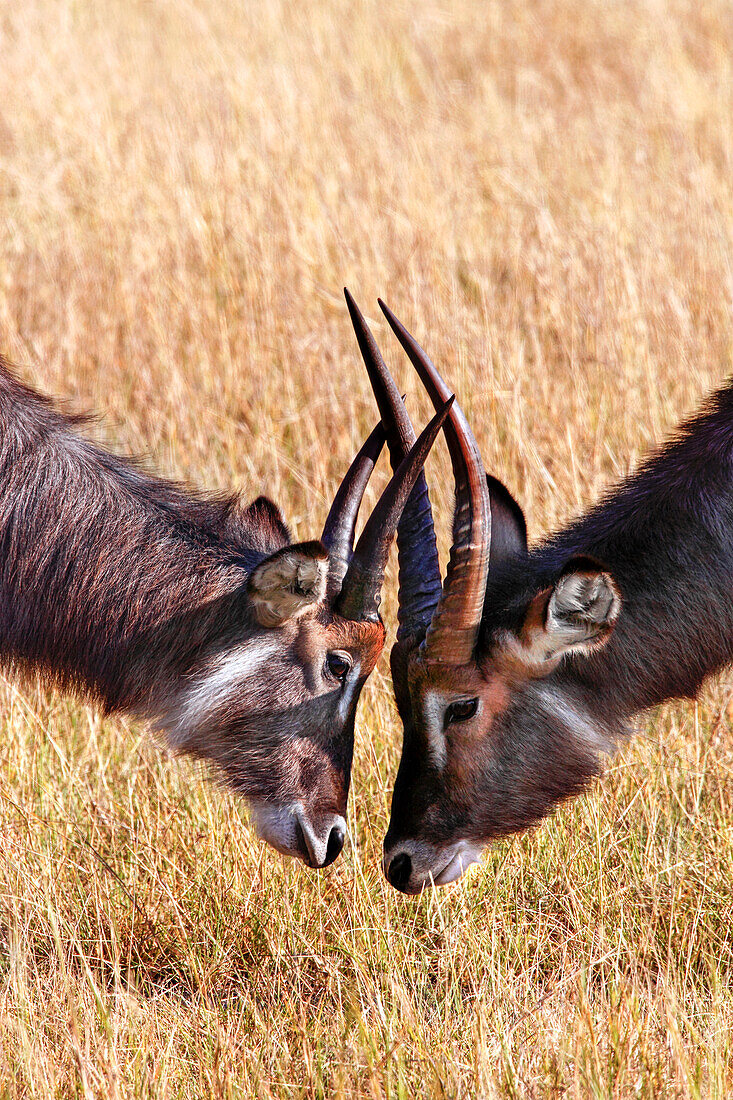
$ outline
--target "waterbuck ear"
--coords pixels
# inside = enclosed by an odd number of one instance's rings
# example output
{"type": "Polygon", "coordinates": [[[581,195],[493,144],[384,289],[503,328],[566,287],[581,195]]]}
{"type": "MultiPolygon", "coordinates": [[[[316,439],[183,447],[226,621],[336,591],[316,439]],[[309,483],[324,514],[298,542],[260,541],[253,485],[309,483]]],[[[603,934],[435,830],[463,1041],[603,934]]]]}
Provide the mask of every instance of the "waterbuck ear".
{"type": "Polygon", "coordinates": [[[489,575],[503,560],[527,553],[527,533],[525,517],[520,506],[505,486],[496,478],[488,474],[486,478],[489,491],[491,515],[491,534],[489,575]]]}
{"type": "Polygon", "coordinates": [[[233,532],[254,548],[270,554],[278,549],[287,547],[291,542],[291,536],[278,505],[262,494],[253,501],[245,508],[238,510],[236,518],[237,529],[233,532]]]}
{"type": "Polygon", "coordinates": [[[549,671],[562,656],[571,653],[589,653],[606,642],[611,635],[621,609],[621,598],[612,576],[596,561],[587,557],[575,557],[568,562],[552,588],[546,589],[531,601],[519,634],[522,658],[538,671],[549,671]]]}
{"type": "Polygon", "coordinates": [[[258,622],[264,627],[279,627],[289,620],[297,618],[316,606],[324,599],[328,569],[328,555],[322,543],[315,541],[286,546],[260,563],[251,573],[248,582],[248,593],[258,622]]]}

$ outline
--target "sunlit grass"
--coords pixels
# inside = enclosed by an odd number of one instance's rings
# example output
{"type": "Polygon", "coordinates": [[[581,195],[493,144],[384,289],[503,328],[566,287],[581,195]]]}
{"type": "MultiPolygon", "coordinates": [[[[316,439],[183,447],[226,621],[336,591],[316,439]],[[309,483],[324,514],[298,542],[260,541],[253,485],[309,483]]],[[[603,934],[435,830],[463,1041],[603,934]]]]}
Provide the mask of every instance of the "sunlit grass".
{"type": "MultiPolygon", "coordinates": [[[[731,138],[733,26],[725,2],[502,1],[379,5],[369,0],[237,5],[225,0],[173,4],[28,1],[0,13],[0,344],[28,380],[106,418],[94,431],[119,450],[149,453],[158,469],[200,485],[273,495],[299,537],[316,537],[335,484],[376,416],[340,294],[346,282],[371,317],[419,422],[428,405],[374,308],[378,292],[405,318],[459,392],[489,466],[521,498],[536,535],[588,504],[730,371],[733,225],[731,138]]],[[[697,706],[677,704],[650,715],[600,785],[531,834],[498,845],[463,883],[410,901],[389,889],[379,867],[399,746],[385,658],[361,701],[349,826],[353,846],[323,875],[286,863],[253,839],[242,805],[189,763],[168,758],[142,729],[7,675],[0,687],[0,1097],[729,1097],[733,1092],[733,752],[730,676],[710,685],[697,706]]],[[[428,467],[444,545],[452,502],[444,448],[428,467]]],[[[383,605],[394,623],[393,575],[383,605]]]]}

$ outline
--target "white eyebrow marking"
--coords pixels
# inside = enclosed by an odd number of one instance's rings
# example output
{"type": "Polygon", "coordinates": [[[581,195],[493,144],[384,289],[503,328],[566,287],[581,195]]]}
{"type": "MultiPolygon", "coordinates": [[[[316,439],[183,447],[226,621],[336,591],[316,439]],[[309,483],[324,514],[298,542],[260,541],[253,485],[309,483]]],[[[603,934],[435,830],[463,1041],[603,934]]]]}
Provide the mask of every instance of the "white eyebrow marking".
{"type": "Polygon", "coordinates": [[[233,688],[254,675],[261,665],[281,649],[281,643],[269,639],[258,641],[252,641],[236,647],[215,658],[200,677],[184,690],[175,726],[172,732],[175,741],[176,735],[180,738],[198,725],[225,700],[233,688]]]}
{"type": "Polygon", "coordinates": [[[426,691],[424,697],[424,704],[425,728],[427,733],[429,754],[434,765],[438,770],[442,770],[447,762],[447,746],[443,723],[444,701],[440,695],[433,691],[426,691]]]}

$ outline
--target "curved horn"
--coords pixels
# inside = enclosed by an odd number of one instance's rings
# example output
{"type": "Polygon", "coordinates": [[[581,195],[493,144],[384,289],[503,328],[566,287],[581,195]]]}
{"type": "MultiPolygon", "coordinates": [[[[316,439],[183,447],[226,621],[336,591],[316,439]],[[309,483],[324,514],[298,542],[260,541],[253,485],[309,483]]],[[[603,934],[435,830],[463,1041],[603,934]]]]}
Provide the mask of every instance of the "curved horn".
{"type": "MultiPolygon", "coordinates": [[[[408,636],[424,637],[441,594],[441,576],[431,507],[424,472],[421,470],[398,525],[397,536],[399,571],[398,640],[408,636]]],[[[415,441],[415,433],[400,393],[384,361],[374,337],[349,291],[344,288],[345,297],[359,346],[386,432],[392,467],[395,471],[415,441]]]]}
{"type": "Polygon", "coordinates": [[[432,419],[395,472],[366,523],[358,541],[337,602],[337,610],[345,619],[379,621],[378,611],[385,568],[391,543],[404,508],[429,452],[450,411],[454,399],[452,395],[432,419]]]}
{"type": "Polygon", "coordinates": [[[328,552],[329,562],[327,596],[331,601],[340,592],[352,555],[357,517],[365,490],[386,439],[385,429],[380,422],[373,430],[353,460],[335,495],[324,526],[321,541],[328,552]]]}
{"type": "MultiPolygon", "coordinates": [[[[441,599],[434,613],[425,641],[425,656],[452,665],[466,664],[471,661],[481,620],[488,576],[491,528],[490,499],[483,465],[477,443],[462,411],[456,402],[444,427],[454,473],[456,493],[453,527],[453,542],[441,599]]],[[[441,407],[450,391],[425,352],[380,298],[379,304],[396,336],[416,369],[435,407],[441,407]]]]}

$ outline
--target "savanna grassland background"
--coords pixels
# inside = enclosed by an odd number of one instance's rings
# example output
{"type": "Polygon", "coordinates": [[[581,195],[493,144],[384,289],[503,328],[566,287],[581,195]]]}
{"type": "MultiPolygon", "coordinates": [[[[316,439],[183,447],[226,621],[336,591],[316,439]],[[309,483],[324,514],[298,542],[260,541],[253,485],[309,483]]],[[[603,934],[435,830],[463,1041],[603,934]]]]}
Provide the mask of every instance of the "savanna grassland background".
{"type": "MultiPolygon", "coordinates": [[[[523,500],[535,536],[580,510],[636,461],[733,368],[733,12],[727,0],[482,0],[238,2],[234,0],[26,0],[0,5],[0,345],[29,382],[105,419],[93,430],[117,450],[147,454],[158,469],[201,486],[272,494],[301,538],[317,536],[336,482],[376,415],[341,296],[347,283],[371,318],[418,421],[428,406],[374,306],[381,293],[423,341],[461,397],[490,468],[523,500]]],[[[0,689],[0,1097],[728,1097],[733,1095],[733,672],[708,686],[699,703],[654,712],[599,786],[530,835],[498,845],[464,883],[411,901],[395,894],[378,868],[399,744],[385,656],[365,692],[360,711],[349,823],[354,843],[335,867],[320,875],[284,861],[255,841],[243,805],[207,781],[201,768],[166,757],[143,729],[9,676],[0,689]]],[[[452,494],[443,444],[428,467],[445,543],[452,494]]],[[[383,607],[394,623],[394,568],[383,607]]]]}

